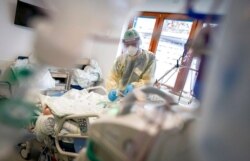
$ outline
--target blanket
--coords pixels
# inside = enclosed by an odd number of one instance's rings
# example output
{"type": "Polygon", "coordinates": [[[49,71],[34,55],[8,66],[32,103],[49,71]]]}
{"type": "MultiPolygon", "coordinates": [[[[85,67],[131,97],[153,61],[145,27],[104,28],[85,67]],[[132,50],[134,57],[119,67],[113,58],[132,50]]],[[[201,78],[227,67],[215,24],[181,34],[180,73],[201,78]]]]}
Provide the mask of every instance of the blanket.
{"type": "Polygon", "coordinates": [[[90,114],[94,113],[95,114],[99,114],[103,113],[106,109],[105,110],[106,103],[108,100],[107,96],[102,95],[92,92],[89,93],[87,90],[83,90],[79,91],[79,90],[72,89],[60,97],[54,97],[44,96],[41,100],[43,106],[47,106],[55,116],[60,117],[76,114],[76,115],[83,114],[90,114]]]}

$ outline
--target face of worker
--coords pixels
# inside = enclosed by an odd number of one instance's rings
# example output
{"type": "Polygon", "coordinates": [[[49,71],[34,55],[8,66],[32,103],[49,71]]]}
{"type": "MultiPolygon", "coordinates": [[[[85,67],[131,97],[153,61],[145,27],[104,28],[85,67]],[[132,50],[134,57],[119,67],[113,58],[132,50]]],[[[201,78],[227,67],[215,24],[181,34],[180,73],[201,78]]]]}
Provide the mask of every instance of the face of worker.
{"type": "Polygon", "coordinates": [[[134,42],[136,43],[124,43],[123,53],[128,54],[131,56],[135,56],[138,52],[139,48],[140,50],[140,46],[139,42],[134,42]]]}

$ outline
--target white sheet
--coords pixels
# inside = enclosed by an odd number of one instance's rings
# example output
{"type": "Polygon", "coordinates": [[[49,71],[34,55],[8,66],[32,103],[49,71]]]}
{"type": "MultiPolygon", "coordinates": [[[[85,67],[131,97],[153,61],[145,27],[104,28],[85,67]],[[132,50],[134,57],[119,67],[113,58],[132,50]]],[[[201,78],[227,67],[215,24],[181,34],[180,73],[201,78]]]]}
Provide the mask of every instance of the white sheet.
{"type": "Polygon", "coordinates": [[[95,60],[91,59],[90,62],[90,64],[85,67],[84,70],[76,69],[74,71],[72,76],[71,83],[73,85],[78,85],[82,87],[82,88],[86,88],[91,86],[95,84],[96,82],[101,80],[102,76],[101,68],[100,68],[98,64],[95,60]]]}
{"type": "Polygon", "coordinates": [[[102,95],[92,92],[89,93],[85,90],[81,90],[81,91],[73,89],[72,89],[60,97],[52,97],[46,96],[44,100],[43,99],[43,104],[46,104],[51,110],[53,114],[59,117],[62,117],[67,115],[78,114],[92,114],[92,113],[96,114],[100,114],[104,112],[105,110],[105,102],[109,102],[107,96],[102,95]]]}

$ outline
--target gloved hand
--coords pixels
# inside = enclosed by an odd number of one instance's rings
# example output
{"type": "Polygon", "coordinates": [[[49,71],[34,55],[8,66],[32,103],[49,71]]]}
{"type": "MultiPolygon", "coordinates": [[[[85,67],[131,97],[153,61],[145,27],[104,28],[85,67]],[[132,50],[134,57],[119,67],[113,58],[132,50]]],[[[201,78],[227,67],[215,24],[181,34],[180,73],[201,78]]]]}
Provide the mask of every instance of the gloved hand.
{"type": "Polygon", "coordinates": [[[133,91],[134,88],[132,84],[128,84],[123,92],[123,93],[125,96],[129,93],[133,91]]]}
{"type": "Polygon", "coordinates": [[[115,101],[118,97],[117,91],[113,89],[112,91],[111,89],[108,95],[108,99],[111,101],[115,101]]]}

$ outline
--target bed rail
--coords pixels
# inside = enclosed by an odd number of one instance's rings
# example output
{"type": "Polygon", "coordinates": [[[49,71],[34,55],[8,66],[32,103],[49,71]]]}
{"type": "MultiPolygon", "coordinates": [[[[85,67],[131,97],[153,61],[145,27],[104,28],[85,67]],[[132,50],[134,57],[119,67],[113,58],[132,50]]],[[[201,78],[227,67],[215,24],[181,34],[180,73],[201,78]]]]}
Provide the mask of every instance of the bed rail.
{"type": "Polygon", "coordinates": [[[85,89],[89,92],[92,91],[102,90],[106,96],[108,93],[108,91],[102,86],[96,86],[87,88],[85,89]]]}
{"type": "MultiPolygon", "coordinates": [[[[81,115],[71,115],[63,117],[60,121],[59,120],[58,126],[55,130],[55,141],[56,147],[59,153],[66,156],[72,157],[76,157],[79,155],[76,153],[64,151],[61,147],[59,143],[59,140],[62,138],[88,138],[88,130],[87,132],[80,135],[78,134],[60,134],[60,132],[62,129],[63,125],[67,120],[78,119],[84,119],[95,118],[99,118],[99,115],[95,114],[85,114],[81,115]]],[[[87,128],[89,125],[88,123],[87,128]]]]}

